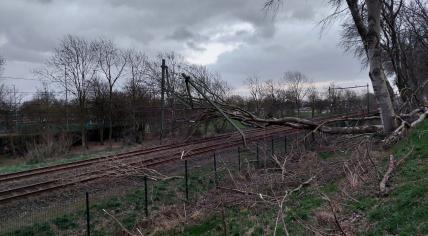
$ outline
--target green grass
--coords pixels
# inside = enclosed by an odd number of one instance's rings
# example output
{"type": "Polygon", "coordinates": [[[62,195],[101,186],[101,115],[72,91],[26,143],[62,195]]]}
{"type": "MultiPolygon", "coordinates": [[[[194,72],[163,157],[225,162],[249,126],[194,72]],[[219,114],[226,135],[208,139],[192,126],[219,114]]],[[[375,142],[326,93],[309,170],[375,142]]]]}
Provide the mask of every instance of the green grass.
{"type": "MultiPolygon", "coordinates": [[[[111,197],[107,199],[98,201],[90,200],[91,204],[91,218],[93,235],[105,235],[112,234],[118,225],[102,211],[104,209],[115,216],[126,228],[131,229],[141,220],[144,215],[145,204],[144,201],[144,187],[119,197],[111,197]],[[112,224],[102,224],[106,221],[112,224]]],[[[73,231],[84,229],[85,218],[85,214],[84,210],[75,208],[75,211],[50,220],[42,225],[36,224],[17,230],[12,233],[3,235],[55,235],[59,234],[68,235],[72,235],[73,231]]],[[[181,203],[185,198],[185,191],[184,178],[179,179],[172,179],[164,181],[148,181],[149,213],[152,214],[161,207],[159,206],[181,203]]],[[[212,166],[208,165],[203,167],[193,168],[189,168],[189,193],[190,201],[194,201],[208,190],[215,186],[212,173],[212,166]]],[[[218,176],[220,180],[226,177],[225,171],[219,171],[218,176]]]]}
{"type": "Polygon", "coordinates": [[[55,235],[51,227],[48,223],[43,223],[45,224],[37,224],[15,231],[11,233],[3,234],[3,236],[51,236],[55,235]]]}
{"type": "MultiPolygon", "coordinates": [[[[396,171],[392,181],[393,190],[389,196],[382,198],[362,195],[355,198],[359,201],[353,201],[345,206],[349,211],[362,213],[368,217],[371,227],[369,232],[363,232],[362,235],[383,235],[387,234],[402,235],[428,235],[428,121],[425,121],[403,141],[393,147],[392,151],[398,160],[406,155],[413,147],[413,152],[408,158],[396,171]]],[[[110,235],[116,224],[103,213],[101,209],[105,209],[116,216],[123,224],[130,229],[138,223],[144,215],[144,189],[138,189],[132,193],[121,197],[112,198],[98,202],[92,206],[91,211],[93,221],[93,235],[110,235]],[[108,219],[111,224],[102,224],[108,219]]],[[[270,205],[259,205],[250,208],[240,207],[229,207],[224,209],[226,226],[228,235],[264,235],[266,229],[270,229],[269,234],[271,234],[275,224],[277,208],[270,205]]],[[[312,215],[315,210],[326,205],[318,194],[312,193],[310,189],[304,189],[291,195],[285,204],[288,208],[284,209],[285,219],[290,235],[304,235],[308,233],[296,220],[302,220],[310,223],[314,220],[312,215]]],[[[185,198],[185,190],[184,179],[172,179],[167,181],[149,181],[149,213],[153,213],[163,205],[179,203],[185,198]]],[[[32,226],[16,231],[12,235],[53,235],[58,234],[57,230],[63,233],[84,227],[84,212],[78,212],[68,215],[64,215],[45,224],[32,226]]],[[[158,233],[157,235],[223,235],[223,219],[220,212],[216,212],[189,225],[178,227],[172,230],[158,233]]],[[[190,200],[194,201],[208,190],[214,187],[212,171],[212,166],[206,165],[202,167],[189,169],[189,190],[190,200]]],[[[338,182],[331,182],[321,187],[321,191],[327,194],[333,194],[338,191],[338,182]]],[[[243,152],[241,164],[245,165],[245,158],[254,158],[254,155],[243,152]]],[[[224,170],[218,173],[219,179],[227,178],[227,174],[224,170]]],[[[324,159],[332,158],[331,152],[319,155],[324,159]]],[[[277,230],[278,236],[284,231],[281,224],[277,230]]],[[[233,173],[237,166],[231,168],[233,173]]]]}
{"type": "Polygon", "coordinates": [[[337,155],[333,152],[321,152],[317,155],[319,155],[319,158],[324,160],[332,158],[333,157],[337,155]]]}
{"type": "Polygon", "coordinates": [[[368,198],[359,205],[354,207],[364,210],[369,207],[368,214],[369,219],[373,226],[369,233],[371,235],[383,235],[387,234],[402,235],[428,235],[428,121],[425,121],[416,128],[418,129],[413,130],[407,139],[398,144],[393,147],[392,151],[397,159],[402,158],[413,149],[413,151],[410,155],[397,170],[392,180],[393,189],[389,196],[382,198],[368,198]]]}
{"type": "MultiPolygon", "coordinates": [[[[372,226],[369,231],[361,235],[384,235],[388,234],[399,235],[428,235],[428,122],[427,120],[410,134],[405,140],[393,147],[392,151],[397,159],[403,158],[413,147],[413,152],[408,158],[396,171],[392,184],[395,188],[388,197],[383,198],[362,195],[357,197],[358,201],[354,201],[346,206],[348,210],[365,214],[372,226]]],[[[275,208],[265,209],[259,212],[249,209],[230,208],[225,210],[228,235],[261,235],[268,224],[272,228],[276,215],[275,208]]],[[[290,235],[303,235],[308,232],[296,223],[296,219],[312,222],[311,213],[324,204],[321,198],[316,194],[304,193],[300,195],[292,195],[287,205],[289,209],[285,212],[286,221],[290,235]]],[[[223,235],[223,221],[219,214],[185,227],[183,232],[169,232],[164,235],[223,235]]],[[[322,192],[333,194],[339,190],[336,181],[320,187],[322,192]]],[[[323,153],[319,156],[323,159],[335,157],[334,153],[323,153]]],[[[282,226],[277,230],[282,233],[282,226]]],[[[388,162],[384,161],[385,167],[388,162]]]]}
{"type": "Polygon", "coordinates": [[[78,227],[77,221],[77,217],[74,215],[64,215],[64,216],[54,219],[53,222],[59,229],[64,230],[70,229],[74,229],[78,227]]]}
{"type": "MultiPolygon", "coordinates": [[[[260,208],[247,208],[233,207],[224,209],[226,228],[228,235],[263,235],[267,227],[272,235],[274,230],[277,212],[277,208],[270,205],[265,206],[260,208]]],[[[312,212],[321,205],[321,200],[318,196],[308,193],[303,193],[298,195],[293,195],[287,202],[288,210],[284,209],[285,221],[290,235],[303,235],[307,233],[303,227],[300,224],[296,223],[296,219],[308,219],[312,212]]],[[[157,235],[180,235],[185,236],[208,235],[224,235],[224,225],[222,217],[220,213],[215,213],[199,222],[185,226],[183,231],[173,230],[166,232],[160,233],[157,235]]],[[[277,230],[277,235],[283,234],[284,230],[282,224],[279,224],[277,230]]]]}
{"type": "Polygon", "coordinates": [[[336,182],[331,182],[327,184],[326,185],[321,187],[321,192],[326,193],[334,193],[338,191],[338,187],[336,182]]]}

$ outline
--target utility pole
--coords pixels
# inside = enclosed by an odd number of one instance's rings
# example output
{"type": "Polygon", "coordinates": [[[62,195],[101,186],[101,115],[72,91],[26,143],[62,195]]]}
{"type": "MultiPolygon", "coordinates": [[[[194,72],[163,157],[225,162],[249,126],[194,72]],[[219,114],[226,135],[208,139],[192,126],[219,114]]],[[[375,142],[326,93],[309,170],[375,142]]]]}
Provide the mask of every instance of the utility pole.
{"type": "Polygon", "coordinates": [[[162,71],[161,86],[161,115],[160,132],[160,144],[162,144],[164,124],[164,96],[165,78],[165,73],[167,68],[165,64],[165,59],[162,59],[162,63],[161,67],[162,71]]]}
{"type": "Polygon", "coordinates": [[[332,99],[330,103],[330,113],[332,113],[333,105],[333,99],[331,95],[331,88],[329,85],[328,92],[328,98],[331,99],[332,99]]]}
{"type": "Polygon", "coordinates": [[[15,85],[13,85],[13,89],[14,103],[15,120],[15,132],[18,133],[18,108],[16,93],[16,89],[15,85]]]}

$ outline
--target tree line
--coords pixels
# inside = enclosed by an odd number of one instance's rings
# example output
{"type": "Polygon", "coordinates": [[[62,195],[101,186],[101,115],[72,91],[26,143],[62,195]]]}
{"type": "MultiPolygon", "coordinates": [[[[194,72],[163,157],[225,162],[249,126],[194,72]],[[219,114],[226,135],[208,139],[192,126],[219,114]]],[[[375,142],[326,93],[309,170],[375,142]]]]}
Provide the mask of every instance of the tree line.
{"type": "MultiPolygon", "coordinates": [[[[120,49],[111,40],[104,38],[89,41],[80,37],[69,35],[63,38],[43,67],[35,71],[39,78],[48,84],[54,83],[61,88],[63,96],[59,97],[47,88],[40,90],[32,101],[27,101],[19,109],[29,113],[44,112],[62,114],[68,126],[77,121],[80,131],[82,145],[86,147],[86,131],[88,122],[92,122],[100,126],[100,140],[104,139],[104,127],[108,128],[108,139],[111,144],[115,125],[126,124],[136,141],[141,141],[147,129],[158,129],[160,107],[164,105],[168,108],[167,117],[169,128],[173,134],[180,119],[177,110],[189,108],[189,104],[176,94],[184,94],[189,93],[189,97],[203,98],[200,93],[192,93],[181,73],[191,76],[205,86],[208,96],[220,97],[233,104],[237,104],[262,117],[274,117],[292,115],[302,116],[302,108],[310,108],[311,117],[316,113],[367,110],[364,104],[377,103],[381,111],[382,123],[387,134],[397,127],[396,114],[405,112],[417,107],[427,107],[428,93],[428,75],[427,66],[428,58],[427,35],[428,31],[427,2],[422,0],[405,1],[401,0],[330,0],[336,11],[323,22],[328,23],[339,17],[344,17],[342,46],[362,59],[362,64],[369,67],[374,94],[358,94],[350,90],[337,90],[333,84],[328,90],[322,91],[316,88],[303,73],[294,71],[286,72],[281,79],[264,81],[257,76],[250,76],[246,81],[250,96],[246,97],[231,94],[231,88],[220,79],[220,75],[209,70],[205,67],[186,63],[183,57],[173,52],[162,53],[155,57],[149,57],[142,52],[135,49],[120,49]],[[166,60],[166,70],[161,69],[162,58],[166,60]],[[153,117],[153,122],[147,127],[147,117],[153,117]],[[394,88],[399,93],[395,95],[394,88]],[[391,84],[388,78],[393,79],[391,84]],[[165,95],[165,100],[160,99],[165,95]]],[[[0,98],[4,112],[16,110],[16,95],[12,103],[6,87],[2,86],[0,90],[0,98]]],[[[198,118],[195,108],[191,114],[185,112],[187,122],[198,118]]],[[[272,0],[265,3],[267,7],[273,6],[282,0],[272,0]]],[[[38,118],[27,115],[25,119],[33,120],[38,118]]],[[[5,123],[12,127],[11,119],[5,123]]]]}
{"type": "MultiPolygon", "coordinates": [[[[14,99],[20,101],[21,97],[0,96],[3,105],[3,122],[10,131],[17,132],[17,123],[35,123],[41,125],[41,131],[79,131],[81,145],[86,146],[88,128],[97,129],[100,142],[104,143],[105,137],[111,145],[113,137],[125,133],[135,142],[141,142],[147,132],[159,133],[162,90],[165,95],[164,99],[168,134],[174,136],[180,127],[198,119],[198,113],[193,111],[189,113],[189,108],[176,94],[187,94],[188,88],[180,73],[190,74],[210,91],[209,96],[217,96],[235,104],[239,104],[255,114],[267,117],[290,115],[300,116],[303,106],[312,110],[305,116],[315,116],[326,112],[333,113],[349,111],[364,111],[367,94],[359,94],[354,91],[339,91],[334,89],[321,91],[303,73],[295,71],[286,72],[281,80],[264,80],[256,76],[249,76],[245,83],[250,95],[234,95],[230,86],[216,73],[203,66],[193,65],[186,62],[182,55],[172,52],[162,53],[152,58],[135,49],[119,49],[112,40],[104,38],[90,41],[78,36],[68,35],[59,42],[52,56],[48,58],[42,67],[33,72],[44,84],[39,88],[31,100],[24,101],[17,109],[14,99]],[[165,59],[164,83],[162,87],[162,59],[165,59]]],[[[0,90],[5,95],[10,93],[3,84],[0,90]]],[[[194,97],[202,99],[199,93],[191,93],[194,97]]],[[[29,130],[35,131],[30,125],[29,130]]],[[[211,125],[205,121],[206,126],[211,125]]],[[[330,87],[335,88],[333,83],[330,87]]]]}
{"type": "MultiPolygon", "coordinates": [[[[342,40],[341,45],[348,51],[353,52],[355,56],[361,58],[363,65],[368,66],[374,94],[380,109],[382,123],[385,133],[390,134],[398,127],[400,122],[396,114],[408,112],[416,107],[426,108],[428,103],[428,73],[427,69],[428,53],[427,43],[428,33],[428,9],[426,0],[328,0],[334,10],[332,14],[321,21],[322,25],[326,26],[336,20],[342,20],[342,40]],[[392,78],[395,86],[400,96],[394,96],[394,89],[388,78],[392,78]]],[[[266,0],[265,10],[276,12],[284,0],[266,0]]]]}
{"type": "MultiPolygon", "coordinates": [[[[318,86],[303,73],[298,71],[286,71],[280,79],[276,80],[262,80],[259,76],[255,75],[249,76],[246,81],[250,96],[247,101],[247,109],[257,115],[267,118],[289,116],[303,117],[301,113],[302,108],[306,109],[304,117],[313,117],[325,113],[333,114],[351,112],[367,112],[370,108],[370,99],[373,95],[366,89],[359,89],[355,90],[352,88],[346,89],[337,86],[334,82],[330,83],[328,87],[323,87],[318,86]]],[[[372,98],[372,103],[374,102],[374,98],[372,98]]],[[[368,88],[365,86],[356,86],[363,87],[368,88]]]]}
{"type": "Polygon", "coordinates": [[[140,51],[135,49],[121,49],[111,40],[104,38],[100,38],[90,41],[79,36],[67,35],[62,39],[54,50],[53,55],[47,59],[43,66],[34,71],[35,75],[43,82],[43,86],[36,93],[32,99],[24,102],[17,108],[16,97],[12,99],[11,93],[5,85],[0,86],[0,101],[2,105],[3,123],[9,130],[16,131],[15,122],[32,122],[65,124],[67,129],[74,129],[77,121],[80,132],[80,139],[82,146],[86,146],[88,123],[96,124],[100,131],[100,141],[104,141],[104,128],[108,129],[107,139],[110,145],[113,135],[114,126],[125,126],[137,142],[141,142],[150,122],[152,129],[156,129],[159,122],[159,117],[161,102],[160,98],[162,93],[166,94],[165,105],[168,109],[166,118],[174,131],[178,117],[176,111],[183,108],[173,95],[176,91],[185,91],[185,84],[179,74],[183,72],[190,73],[196,76],[213,91],[219,96],[225,96],[230,89],[226,82],[221,80],[219,74],[209,71],[206,67],[187,63],[181,55],[173,52],[162,53],[151,58],[140,51]],[[161,64],[163,58],[166,66],[163,87],[161,81],[161,64]],[[22,115],[16,117],[15,112],[22,115]]]}

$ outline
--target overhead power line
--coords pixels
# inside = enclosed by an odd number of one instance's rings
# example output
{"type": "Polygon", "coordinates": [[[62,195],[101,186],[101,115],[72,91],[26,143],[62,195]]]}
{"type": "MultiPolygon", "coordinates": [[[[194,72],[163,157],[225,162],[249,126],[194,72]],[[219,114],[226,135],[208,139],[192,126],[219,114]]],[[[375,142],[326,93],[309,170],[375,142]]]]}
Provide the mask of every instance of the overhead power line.
{"type": "Polygon", "coordinates": [[[360,88],[367,88],[368,85],[363,85],[361,86],[357,86],[343,87],[331,87],[334,89],[345,89],[360,88]]]}
{"type": "Polygon", "coordinates": [[[0,79],[18,80],[26,80],[37,81],[41,81],[41,79],[31,78],[20,77],[8,76],[0,76],[0,79]]]}

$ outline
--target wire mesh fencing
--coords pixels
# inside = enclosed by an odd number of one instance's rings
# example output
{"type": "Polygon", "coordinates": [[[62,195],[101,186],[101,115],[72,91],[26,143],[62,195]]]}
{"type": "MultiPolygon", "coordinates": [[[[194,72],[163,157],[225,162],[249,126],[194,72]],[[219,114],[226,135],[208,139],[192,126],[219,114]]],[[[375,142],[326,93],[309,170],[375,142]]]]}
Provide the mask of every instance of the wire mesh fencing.
{"type": "Polygon", "coordinates": [[[84,192],[74,197],[50,204],[46,204],[46,207],[35,206],[26,211],[20,211],[13,215],[0,217],[0,235],[34,234],[39,231],[43,235],[55,234],[86,235],[88,231],[94,234],[106,234],[119,231],[124,228],[131,229],[141,223],[141,219],[152,217],[160,212],[178,206],[187,207],[207,196],[207,192],[212,191],[219,187],[232,186],[235,174],[269,166],[273,161],[272,156],[281,155],[292,150],[293,144],[296,140],[305,145],[309,145],[314,137],[310,133],[296,132],[249,142],[237,146],[232,144],[229,148],[218,150],[212,149],[211,152],[181,159],[168,165],[162,171],[169,174],[164,179],[155,179],[148,176],[129,177],[139,183],[127,192],[117,187],[104,192],[89,192],[88,202],[84,192]]]}

